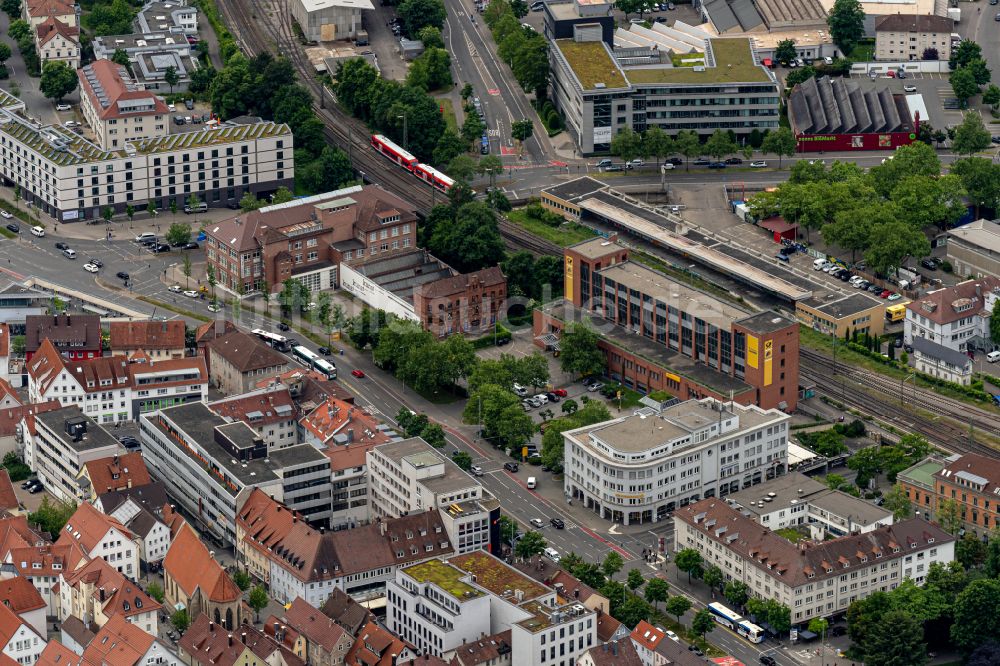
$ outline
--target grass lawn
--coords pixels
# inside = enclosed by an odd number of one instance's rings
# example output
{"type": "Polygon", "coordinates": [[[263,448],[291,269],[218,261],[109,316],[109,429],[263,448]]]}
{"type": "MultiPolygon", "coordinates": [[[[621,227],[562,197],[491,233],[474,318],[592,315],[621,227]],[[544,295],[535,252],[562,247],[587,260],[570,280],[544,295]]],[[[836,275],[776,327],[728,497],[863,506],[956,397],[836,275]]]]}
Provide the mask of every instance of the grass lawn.
{"type": "Polygon", "coordinates": [[[507,213],[507,219],[539,237],[563,247],[575,244],[592,238],[597,235],[592,229],[576,223],[568,221],[564,222],[558,227],[551,227],[538,220],[528,217],[522,208],[507,213]]]}
{"type": "Polygon", "coordinates": [[[446,127],[457,133],[460,131],[457,122],[457,118],[451,98],[436,98],[439,108],[443,108],[443,115],[446,122],[446,127]]]}
{"type": "Polygon", "coordinates": [[[614,388],[621,393],[621,402],[616,398],[605,398],[611,408],[630,409],[639,405],[643,394],[628,388],[618,383],[614,388]]]}
{"type": "Polygon", "coordinates": [[[866,62],[871,60],[873,51],[875,44],[874,40],[870,39],[864,39],[859,42],[852,50],[850,54],[847,55],[847,59],[857,62],[866,62]]]}
{"type": "Polygon", "coordinates": [[[775,533],[793,543],[797,543],[804,535],[796,529],[791,527],[775,530],[775,533]]]}

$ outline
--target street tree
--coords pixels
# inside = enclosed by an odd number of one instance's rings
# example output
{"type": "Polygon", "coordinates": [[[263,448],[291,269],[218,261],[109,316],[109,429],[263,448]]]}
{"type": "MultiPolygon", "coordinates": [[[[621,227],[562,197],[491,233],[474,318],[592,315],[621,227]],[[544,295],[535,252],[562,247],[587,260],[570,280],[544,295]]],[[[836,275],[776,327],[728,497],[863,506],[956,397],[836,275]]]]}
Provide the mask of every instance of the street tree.
{"type": "Polygon", "coordinates": [[[982,566],[986,559],[987,553],[987,544],[975,535],[969,532],[955,543],[955,560],[966,570],[970,570],[982,566]]]}
{"type": "Polygon", "coordinates": [[[738,608],[747,603],[750,593],[749,587],[744,582],[734,580],[728,582],[725,587],[723,593],[725,598],[732,604],[738,608]]]}
{"type": "Polygon", "coordinates": [[[761,147],[761,151],[766,154],[773,154],[777,156],[779,160],[779,168],[782,168],[782,157],[790,157],[795,154],[797,146],[796,140],[790,129],[782,127],[767,134],[763,139],[761,147]]]}
{"type": "Polygon", "coordinates": [[[477,166],[477,171],[481,174],[488,175],[491,188],[495,186],[495,180],[497,175],[503,173],[503,164],[501,158],[496,155],[490,154],[481,158],[477,166]]]}
{"type": "Polygon", "coordinates": [[[894,221],[882,225],[874,229],[870,237],[870,247],[865,253],[865,261],[870,269],[881,275],[888,275],[890,270],[895,271],[901,266],[908,257],[922,257],[930,254],[930,244],[925,234],[920,230],[913,229],[901,221],[894,221]]]}
{"type": "Polygon", "coordinates": [[[896,484],[887,492],[883,496],[885,509],[892,512],[896,521],[900,521],[909,518],[913,515],[913,509],[911,501],[907,498],[905,492],[900,485],[896,484]]]}
{"type": "Polygon", "coordinates": [[[630,14],[638,13],[644,8],[646,4],[645,0],[617,0],[615,4],[616,8],[624,13],[624,17],[627,21],[630,14]]]}
{"type": "Polygon", "coordinates": [[[532,136],[534,129],[533,123],[529,120],[525,120],[513,121],[511,130],[513,138],[523,144],[529,138],[532,136]]]}
{"type": "Polygon", "coordinates": [[[613,136],[611,143],[611,153],[620,157],[623,161],[628,162],[639,156],[642,151],[642,140],[641,136],[629,128],[626,127],[613,136]]]}
{"type": "Polygon", "coordinates": [[[776,633],[780,635],[787,633],[791,627],[791,612],[790,608],[774,599],[766,599],[765,604],[767,622],[776,633]]]}
{"type": "Polygon", "coordinates": [[[632,568],[628,571],[626,583],[630,590],[634,592],[646,582],[642,572],[636,568],[632,568]]]}
{"type": "Polygon", "coordinates": [[[251,582],[251,577],[244,569],[237,569],[233,575],[233,581],[241,591],[245,591],[250,588],[251,582]]]}
{"type": "Polygon", "coordinates": [[[991,79],[991,72],[989,69],[985,60],[980,58],[973,60],[962,68],[967,69],[972,73],[974,79],[979,86],[985,85],[989,83],[991,79]]]}
{"type": "Polygon", "coordinates": [[[990,106],[992,111],[996,112],[998,107],[1000,104],[1000,87],[991,83],[983,93],[982,96],[982,102],[990,106]]]}
{"type": "Polygon", "coordinates": [[[573,399],[567,399],[562,402],[561,408],[561,412],[565,414],[572,414],[578,410],[579,406],[577,402],[573,399]]]}
{"type": "MultiPolygon", "coordinates": [[[[885,212],[897,216],[913,228],[923,230],[931,225],[938,225],[943,231],[957,222],[966,211],[964,200],[966,193],[958,176],[949,174],[941,177],[913,176],[905,178],[895,187],[890,195],[894,210],[885,212]]],[[[869,226],[875,226],[871,217],[860,216],[856,218],[872,222],[869,226]]]]}
{"type": "Polygon", "coordinates": [[[775,59],[780,63],[785,64],[795,60],[798,56],[795,46],[795,40],[791,39],[780,40],[777,44],[774,55],[775,59]]]}
{"type": "Polygon", "coordinates": [[[614,550],[610,550],[603,559],[601,566],[602,571],[608,578],[612,578],[621,570],[624,565],[623,557],[614,550]]]}
{"type": "Polygon", "coordinates": [[[648,619],[652,609],[648,603],[640,596],[636,595],[628,595],[625,601],[621,605],[615,618],[621,622],[626,626],[636,626],[641,622],[648,619]]]}
{"type": "Polygon", "coordinates": [[[192,232],[190,226],[184,223],[172,223],[165,234],[165,240],[172,246],[185,244],[191,241],[192,232]]]}
{"type": "Polygon", "coordinates": [[[810,620],[807,626],[808,631],[821,636],[821,642],[825,642],[826,632],[829,627],[829,622],[827,619],[820,617],[815,617],[810,620]]]}
{"type": "Polygon", "coordinates": [[[716,591],[724,580],[724,575],[719,567],[713,565],[705,568],[702,578],[703,582],[712,590],[713,598],[716,591]]]}
{"type": "Polygon", "coordinates": [[[899,183],[907,178],[915,176],[938,177],[942,170],[941,163],[935,150],[930,146],[921,142],[914,143],[898,148],[890,157],[870,169],[870,184],[880,196],[888,198],[899,183]]]}
{"type": "Polygon", "coordinates": [[[164,73],[164,82],[168,84],[169,88],[169,93],[172,94],[172,88],[180,82],[180,77],[175,67],[171,65],[167,67],[164,73]]]}
{"type": "Polygon", "coordinates": [[[827,19],[831,38],[843,54],[849,54],[864,35],[864,21],[865,15],[859,0],[835,0],[834,4],[829,13],[827,19]]]}
{"type": "Polygon", "coordinates": [[[665,609],[667,613],[676,617],[680,624],[683,616],[692,608],[692,602],[685,595],[677,595],[669,598],[666,602],[665,609]]]}
{"type": "Polygon", "coordinates": [[[21,0],[3,0],[0,4],[0,8],[7,14],[10,20],[15,20],[20,18],[22,10],[22,5],[21,0]]]}
{"type": "Polygon", "coordinates": [[[879,623],[871,628],[866,643],[863,647],[866,666],[923,666],[927,661],[927,648],[924,642],[924,627],[910,614],[903,610],[892,610],[884,615],[879,623]]]}
{"type": "Polygon", "coordinates": [[[707,609],[701,609],[694,616],[691,626],[691,631],[696,635],[702,638],[713,630],[716,624],[712,615],[707,609]]]}
{"type": "Polygon", "coordinates": [[[545,550],[547,544],[543,536],[538,532],[530,529],[517,543],[514,548],[514,553],[516,557],[525,560],[540,554],[545,550]]]}
{"type": "Polygon", "coordinates": [[[936,516],[937,521],[941,528],[953,535],[957,534],[962,526],[962,522],[961,509],[956,501],[950,498],[945,498],[939,501],[936,516]]]}
{"type": "Polygon", "coordinates": [[[955,95],[960,101],[963,108],[967,108],[969,99],[979,93],[980,89],[973,73],[968,67],[962,67],[950,73],[949,80],[955,95]]]}
{"type": "Polygon", "coordinates": [[[402,22],[404,31],[412,38],[417,38],[421,30],[426,26],[433,26],[439,29],[443,27],[446,16],[446,9],[442,0],[402,0],[396,10],[402,22]]]}
{"type": "Polygon", "coordinates": [[[164,601],[165,595],[163,588],[157,581],[151,581],[145,590],[147,594],[161,604],[164,601]]]}
{"type": "Polygon", "coordinates": [[[657,168],[659,168],[661,159],[674,151],[673,140],[662,129],[657,126],[652,126],[644,133],[642,144],[644,156],[653,157],[656,161],[657,168]]]}
{"type": "Polygon", "coordinates": [[[266,589],[260,585],[256,585],[250,592],[248,596],[248,604],[254,610],[258,623],[259,621],[259,613],[267,606],[269,599],[266,589]]]}
{"type": "Polygon", "coordinates": [[[949,66],[952,71],[966,66],[976,60],[981,60],[983,56],[982,49],[978,43],[969,39],[964,39],[959,42],[958,46],[952,49],[951,56],[949,60],[949,66]]]}
{"type": "Polygon", "coordinates": [[[712,157],[718,160],[727,155],[737,151],[737,146],[728,133],[718,128],[709,138],[705,145],[705,152],[712,157]]]}
{"type": "Polygon", "coordinates": [[[170,621],[173,627],[182,635],[190,625],[190,619],[187,610],[182,608],[174,612],[170,617],[170,621]]]}
{"type": "Polygon", "coordinates": [[[182,262],[182,272],[185,277],[185,289],[189,289],[189,282],[192,272],[192,265],[191,258],[189,253],[185,252],[182,262]]]}
{"type": "Polygon", "coordinates": [[[692,130],[680,130],[675,137],[674,142],[676,151],[685,157],[685,168],[689,171],[690,161],[691,157],[697,157],[703,154],[703,148],[698,134],[692,130]]]}
{"type": "Polygon", "coordinates": [[[445,169],[449,176],[458,181],[469,182],[472,178],[476,170],[476,162],[468,155],[462,154],[454,157],[445,169]]]}
{"type": "Polygon", "coordinates": [[[702,567],[702,557],[697,550],[690,548],[686,548],[678,552],[675,558],[675,564],[678,570],[688,573],[688,582],[690,585],[692,574],[702,567]]]}
{"type": "MultiPolygon", "coordinates": [[[[451,86],[453,82],[450,69],[451,61],[449,53],[443,48],[428,48],[411,63],[407,79],[407,84],[425,91],[434,91],[451,86]]],[[[423,30],[438,30],[432,26],[426,26],[423,30]]]]}
{"type": "MultiPolygon", "coordinates": [[[[445,45],[440,28],[432,25],[427,25],[419,31],[418,38],[423,44],[426,49],[444,49],[445,45]]],[[[471,83],[466,85],[471,89],[471,83]]],[[[463,99],[468,99],[468,96],[464,96],[463,99]]]]}
{"type": "Polygon", "coordinates": [[[483,120],[475,113],[467,113],[461,129],[461,137],[470,143],[477,140],[483,135],[486,130],[486,126],[483,120]]]}
{"type": "Polygon", "coordinates": [[[956,153],[971,155],[991,146],[991,134],[985,127],[981,115],[977,112],[970,111],[965,113],[962,121],[955,130],[955,135],[951,145],[956,153]]]}
{"type": "Polygon", "coordinates": [[[136,210],[134,206],[130,202],[126,207],[126,215],[128,219],[130,224],[130,229],[132,224],[132,223],[136,210]]]}
{"type": "Polygon", "coordinates": [[[652,578],[648,580],[644,589],[644,595],[645,599],[656,607],[659,603],[668,601],[669,595],[669,584],[665,580],[658,578],[652,578]]]}
{"type": "Polygon", "coordinates": [[[75,71],[65,61],[50,60],[45,63],[42,72],[39,88],[43,95],[57,102],[61,102],[63,98],[71,93],[77,88],[78,79],[75,71]]]}
{"type": "Polygon", "coordinates": [[[471,469],[472,463],[471,455],[465,451],[458,451],[452,455],[453,462],[461,469],[467,472],[471,469]]]}
{"type": "Polygon", "coordinates": [[[565,327],[560,342],[560,364],[563,371],[580,376],[600,376],[604,372],[607,361],[606,355],[598,346],[599,335],[592,327],[583,322],[572,322],[565,327]]]}
{"type": "Polygon", "coordinates": [[[500,386],[488,384],[481,387],[470,395],[463,414],[466,423],[481,423],[491,445],[518,447],[525,443],[535,431],[534,421],[526,414],[520,404],[518,397],[511,392],[509,386],[500,386]]]}
{"type": "Polygon", "coordinates": [[[22,19],[17,19],[10,22],[8,29],[8,35],[13,41],[18,42],[31,34],[31,29],[28,23],[22,19]]]}
{"type": "Polygon", "coordinates": [[[1000,205],[1000,165],[993,164],[990,159],[979,157],[967,157],[955,161],[951,167],[951,173],[959,177],[970,200],[975,206],[975,213],[978,218],[981,207],[994,208],[1000,205]]]}

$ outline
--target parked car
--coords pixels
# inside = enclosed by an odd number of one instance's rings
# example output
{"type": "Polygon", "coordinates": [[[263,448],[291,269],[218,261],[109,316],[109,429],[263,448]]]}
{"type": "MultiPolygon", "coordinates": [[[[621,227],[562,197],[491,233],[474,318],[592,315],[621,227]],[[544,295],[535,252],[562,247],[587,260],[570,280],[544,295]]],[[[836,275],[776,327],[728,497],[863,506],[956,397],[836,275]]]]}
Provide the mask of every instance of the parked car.
{"type": "Polygon", "coordinates": [[[560,401],[560,399],[558,395],[557,395],[553,392],[549,392],[545,394],[549,402],[556,403],[560,401]]]}
{"type": "Polygon", "coordinates": [[[553,392],[556,396],[561,397],[567,397],[568,393],[565,389],[558,388],[553,390],[553,392]]]}
{"type": "Polygon", "coordinates": [[[727,167],[726,162],[712,162],[708,164],[708,169],[723,169],[727,167]]]}
{"type": "Polygon", "coordinates": [[[897,293],[893,293],[888,296],[887,300],[890,301],[894,301],[899,300],[903,297],[899,294],[897,293]]]}
{"type": "Polygon", "coordinates": [[[772,656],[768,655],[761,655],[759,661],[764,666],[777,666],[777,662],[772,656]]]}
{"type": "Polygon", "coordinates": [[[525,399],[520,402],[522,406],[525,411],[529,411],[537,406],[530,401],[531,400],[525,399]]]}
{"type": "Polygon", "coordinates": [[[696,166],[706,166],[710,164],[709,160],[702,158],[700,158],[693,161],[692,164],[696,166]]]}
{"type": "Polygon", "coordinates": [[[210,303],[207,307],[208,311],[213,313],[221,311],[222,307],[216,303],[212,302],[214,303],[210,303]]]}
{"type": "Polygon", "coordinates": [[[732,165],[739,165],[743,164],[743,159],[736,157],[732,157],[725,160],[725,164],[732,165]]]}
{"type": "Polygon", "coordinates": [[[604,388],[604,384],[600,382],[594,382],[588,386],[588,392],[595,392],[600,390],[604,388]]]}
{"type": "Polygon", "coordinates": [[[18,233],[20,232],[20,228],[18,224],[16,223],[9,223],[6,225],[6,229],[14,233],[18,233]]]}
{"type": "Polygon", "coordinates": [[[671,157],[666,160],[666,162],[674,165],[675,166],[679,166],[683,164],[684,160],[679,157],[671,157]]]}
{"type": "Polygon", "coordinates": [[[188,110],[193,110],[194,108],[194,103],[192,99],[187,99],[183,101],[185,106],[188,110]]]}
{"type": "Polygon", "coordinates": [[[285,323],[283,322],[279,322],[277,326],[279,330],[283,331],[287,331],[289,330],[289,326],[285,323]]]}
{"type": "Polygon", "coordinates": [[[115,275],[120,279],[126,281],[130,279],[129,273],[128,273],[124,271],[120,271],[115,275]]]}
{"type": "Polygon", "coordinates": [[[753,168],[766,168],[767,166],[767,162],[765,161],[754,161],[750,163],[750,167],[753,168]]]}
{"type": "Polygon", "coordinates": [[[788,255],[783,252],[779,251],[775,256],[779,261],[787,262],[790,260],[789,259],[788,255]]]}
{"type": "Polygon", "coordinates": [[[921,260],[920,263],[921,266],[929,270],[936,270],[938,266],[938,260],[935,258],[929,257],[921,260]]]}
{"type": "Polygon", "coordinates": [[[518,463],[514,462],[508,462],[504,464],[504,470],[514,473],[518,472],[519,467],[518,463]]]}
{"type": "Polygon", "coordinates": [[[71,105],[63,103],[64,104],[57,104],[56,106],[56,110],[62,112],[71,110],[71,105]]]}
{"type": "Polygon", "coordinates": [[[911,93],[915,93],[917,90],[916,86],[915,86],[911,84],[908,84],[903,87],[904,92],[911,93]]]}
{"type": "Polygon", "coordinates": [[[188,250],[195,249],[199,249],[199,244],[196,242],[191,241],[185,244],[184,244],[182,249],[188,250]]]}
{"type": "Polygon", "coordinates": [[[322,346],[317,348],[317,350],[319,354],[327,356],[331,355],[331,351],[330,347],[322,346]]]}
{"type": "Polygon", "coordinates": [[[26,489],[35,483],[37,480],[36,478],[32,478],[25,481],[21,484],[21,489],[26,489]]]}
{"type": "Polygon", "coordinates": [[[635,168],[644,166],[644,161],[640,158],[636,158],[631,160],[626,163],[626,166],[630,168],[635,168]]]}

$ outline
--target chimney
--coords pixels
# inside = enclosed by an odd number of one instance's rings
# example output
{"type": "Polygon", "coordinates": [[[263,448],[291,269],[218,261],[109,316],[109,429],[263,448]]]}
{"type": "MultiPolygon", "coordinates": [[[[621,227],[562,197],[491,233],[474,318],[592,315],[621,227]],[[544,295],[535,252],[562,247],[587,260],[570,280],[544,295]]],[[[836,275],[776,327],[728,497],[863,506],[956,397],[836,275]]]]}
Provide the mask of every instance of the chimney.
{"type": "Polygon", "coordinates": [[[228,646],[231,647],[232,647],[233,643],[233,637],[231,633],[229,634],[228,635],[228,646]]]}
{"type": "Polygon", "coordinates": [[[102,585],[99,590],[99,598],[102,603],[105,601],[105,589],[102,585]]]}
{"type": "Polygon", "coordinates": [[[133,482],[131,478],[130,477],[127,481],[127,488],[130,489],[132,488],[132,484],[133,482]]]}
{"type": "Polygon", "coordinates": [[[241,637],[241,642],[245,645],[246,645],[247,639],[247,634],[246,632],[242,632],[241,637]]]}
{"type": "Polygon", "coordinates": [[[53,317],[53,326],[58,326],[58,314],[54,314],[53,317]]]}
{"type": "Polygon", "coordinates": [[[113,464],[117,465],[119,461],[119,457],[117,453],[114,456],[113,460],[113,464]]]}
{"type": "Polygon", "coordinates": [[[214,632],[214,621],[212,621],[210,620],[208,629],[209,629],[210,634],[212,632],[214,632]]]}
{"type": "Polygon", "coordinates": [[[386,526],[385,522],[380,522],[379,525],[380,536],[385,536],[386,530],[386,526]]]}
{"type": "Polygon", "coordinates": [[[276,623],[273,623],[274,634],[277,639],[279,635],[279,626],[280,626],[278,622],[274,622],[276,623]]]}

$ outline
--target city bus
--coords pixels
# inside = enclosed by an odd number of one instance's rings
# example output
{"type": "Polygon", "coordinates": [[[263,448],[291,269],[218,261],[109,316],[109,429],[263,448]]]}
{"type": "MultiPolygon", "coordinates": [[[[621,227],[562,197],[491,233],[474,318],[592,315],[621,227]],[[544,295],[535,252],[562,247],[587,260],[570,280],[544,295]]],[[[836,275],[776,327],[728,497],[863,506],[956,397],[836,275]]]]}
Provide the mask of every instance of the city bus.
{"type": "Polygon", "coordinates": [[[281,352],[286,353],[290,351],[291,345],[286,337],[259,328],[251,330],[251,332],[274,349],[281,352]]]}
{"type": "Polygon", "coordinates": [[[305,347],[300,345],[293,348],[292,351],[293,356],[295,357],[306,366],[311,368],[316,360],[320,359],[319,355],[305,347]]]}
{"type": "Polygon", "coordinates": [[[313,364],[313,369],[325,375],[327,379],[332,380],[337,378],[337,369],[334,364],[322,358],[317,358],[313,364]]]}
{"type": "Polygon", "coordinates": [[[717,623],[734,631],[740,636],[752,643],[760,643],[763,641],[765,632],[762,628],[748,621],[734,611],[719,603],[713,602],[708,605],[708,609],[712,614],[717,623]]]}

